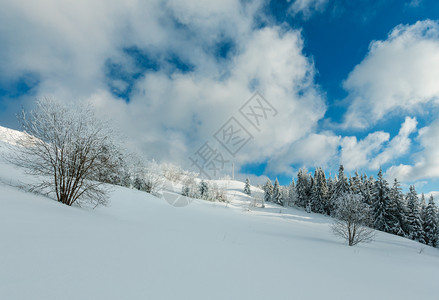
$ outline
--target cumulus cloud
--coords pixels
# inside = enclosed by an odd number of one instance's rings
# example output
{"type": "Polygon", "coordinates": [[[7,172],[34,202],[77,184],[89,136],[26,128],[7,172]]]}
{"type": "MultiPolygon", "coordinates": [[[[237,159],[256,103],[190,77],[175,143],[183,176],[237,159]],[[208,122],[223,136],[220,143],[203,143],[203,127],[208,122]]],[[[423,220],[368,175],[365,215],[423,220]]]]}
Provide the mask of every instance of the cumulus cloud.
{"type": "Polygon", "coordinates": [[[381,150],[384,143],[389,140],[390,135],[387,132],[379,131],[368,134],[365,138],[361,140],[357,140],[355,136],[344,137],[341,143],[342,150],[341,151],[341,162],[344,166],[346,170],[353,170],[361,168],[367,168],[370,164],[370,158],[381,150]]]}
{"type": "Polygon", "coordinates": [[[337,166],[339,162],[339,158],[338,158],[341,136],[338,136],[331,132],[322,132],[320,133],[312,133],[295,142],[284,151],[274,156],[267,164],[267,171],[274,174],[281,173],[292,175],[297,171],[291,165],[295,165],[300,167],[305,166],[328,168],[327,167],[337,166]]]}
{"type": "Polygon", "coordinates": [[[385,174],[390,178],[398,178],[405,181],[413,181],[423,179],[439,178],[439,147],[436,145],[439,138],[439,123],[438,119],[429,126],[420,129],[418,139],[421,146],[422,150],[414,154],[413,159],[414,163],[412,165],[402,164],[390,167],[385,174]]]}
{"type": "Polygon", "coordinates": [[[390,136],[388,133],[381,131],[370,133],[363,139],[358,141],[356,136],[344,137],[341,142],[341,162],[347,170],[353,170],[361,168],[372,170],[377,170],[384,165],[393,161],[408,153],[411,143],[410,135],[416,131],[417,123],[415,118],[406,117],[404,123],[402,124],[398,134],[390,140],[390,136]]]}
{"type": "Polygon", "coordinates": [[[406,117],[405,122],[401,126],[398,135],[391,140],[386,148],[382,151],[371,161],[370,168],[374,170],[378,169],[385,164],[400,157],[408,152],[412,142],[409,136],[416,131],[417,123],[416,118],[406,117]]]}
{"type": "MultiPolygon", "coordinates": [[[[9,81],[18,80],[28,73],[38,79],[32,95],[23,95],[22,101],[47,94],[64,101],[86,99],[94,104],[102,114],[110,117],[127,137],[127,146],[145,153],[150,157],[184,164],[189,156],[226,121],[237,114],[241,105],[258,89],[278,111],[277,116],[266,121],[260,132],[248,127],[255,138],[235,157],[237,164],[263,160],[289,148],[291,144],[314,131],[326,108],[323,97],[314,82],[315,69],[312,61],[303,54],[303,41],[299,30],[286,30],[278,26],[254,27],[254,18],[262,9],[264,1],[179,1],[75,1],[63,2],[48,0],[35,4],[18,0],[5,3],[0,12],[0,43],[9,46],[0,48],[0,84],[7,86],[9,81]],[[128,55],[126,48],[146,57],[156,66],[149,69],[142,68],[137,61],[128,55]],[[109,62],[120,65],[119,76],[109,76],[107,68],[109,62]],[[175,59],[190,67],[186,70],[181,70],[169,60],[175,59]],[[114,90],[128,92],[129,102],[119,98],[114,90]]],[[[3,114],[12,114],[10,110],[3,114]]]]}
{"type": "Polygon", "coordinates": [[[386,40],[372,42],[367,56],[349,75],[343,85],[349,93],[348,99],[350,103],[344,121],[343,128],[366,128],[392,114],[407,112],[412,113],[422,113],[422,105],[428,104],[437,105],[439,101],[439,87],[437,83],[439,79],[439,22],[430,20],[419,21],[412,25],[400,25],[393,29],[386,40]]]}

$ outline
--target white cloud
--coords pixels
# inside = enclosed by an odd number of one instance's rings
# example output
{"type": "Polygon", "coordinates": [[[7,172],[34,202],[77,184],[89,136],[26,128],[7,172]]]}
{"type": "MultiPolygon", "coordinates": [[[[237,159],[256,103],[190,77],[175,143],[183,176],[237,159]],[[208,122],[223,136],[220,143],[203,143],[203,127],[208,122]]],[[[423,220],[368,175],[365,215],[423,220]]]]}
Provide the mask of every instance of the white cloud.
{"type": "MultiPolygon", "coordinates": [[[[303,41],[299,30],[285,30],[279,27],[254,28],[253,19],[263,7],[262,1],[142,1],[64,1],[46,0],[34,4],[23,0],[5,2],[0,13],[0,43],[9,46],[0,48],[0,84],[28,73],[36,74],[40,81],[34,92],[36,96],[50,95],[63,101],[89,100],[116,123],[127,137],[127,146],[147,153],[150,157],[182,163],[231,116],[237,114],[239,108],[252,94],[255,88],[279,111],[277,116],[267,121],[260,133],[252,131],[255,137],[238,155],[236,164],[262,160],[274,155],[315,130],[318,120],[323,117],[326,107],[319,90],[314,83],[314,64],[302,53],[303,41]],[[194,66],[192,72],[171,72],[166,68],[148,72],[134,84],[129,104],[112,95],[107,84],[105,64],[108,59],[127,62],[123,49],[131,46],[150,51],[159,58],[167,53],[177,54],[184,61],[194,66]],[[227,59],[218,60],[213,49],[223,40],[232,41],[233,50],[227,59]]],[[[123,89],[127,84],[116,78],[113,83],[114,88],[123,89]]],[[[136,71],[136,65],[126,63],[123,67],[136,71]]]]}
{"type": "Polygon", "coordinates": [[[402,124],[398,135],[391,140],[386,148],[375,157],[371,162],[370,169],[376,170],[386,163],[387,163],[400,157],[408,152],[411,144],[410,134],[416,131],[417,122],[415,118],[406,117],[405,122],[402,124]]]}
{"type": "Polygon", "coordinates": [[[325,7],[328,1],[329,0],[294,0],[290,7],[290,10],[293,15],[302,14],[304,18],[308,18],[315,12],[321,12],[325,7]]]}
{"type": "Polygon", "coordinates": [[[423,104],[429,103],[435,105],[439,104],[439,25],[437,21],[425,20],[427,21],[419,21],[413,25],[400,25],[393,29],[386,40],[372,42],[367,56],[349,75],[344,83],[344,87],[349,93],[348,99],[351,103],[345,116],[344,127],[365,128],[394,113],[408,112],[413,113],[421,113],[423,104]]]}
{"type": "Polygon", "coordinates": [[[389,134],[385,132],[381,131],[377,131],[369,134],[363,139],[358,141],[355,136],[345,137],[342,139],[341,146],[342,147],[341,154],[341,162],[344,166],[346,170],[355,170],[361,168],[368,168],[370,164],[370,160],[372,156],[382,149],[383,144],[389,140],[389,134]]]}
{"type": "Polygon", "coordinates": [[[322,132],[320,133],[312,133],[293,143],[282,152],[274,155],[267,165],[267,171],[270,173],[280,173],[292,175],[297,171],[290,165],[292,164],[300,166],[323,167],[323,168],[330,167],[338,164],[338,149],[341,141],[341,137],[335,135],[331,132],[322,132]]]}
{"type": "Polygon", "coordinates": [[[398,178],[404,181],[413,181],[423,179],[439,178],[439,148],[437,142],[439,139],[439,120],[435,120],[430,126],[420,129],[418,138],[421,146],[423,149],[413,155],[414,162],[413,165],[408,165],[402,164],[390,167],[386,173],[387,177],[398,178]]]}
{"type": "Polygon", "coordinates": [[[362,168],[373,170],[377,170],[384,165],[393,161],[408,153],[411,143],[410,135],[416,131],[417,122],[415,118],[406,117],[404,122],[401,126],[398,135],[394,137],[389,141],[390,137],[388,133],[381,131],[370,133],[363,139],[358,141],[356,136],[344,137],[341,142],[341,162],[347,170],[354,170],[362,168]]]}

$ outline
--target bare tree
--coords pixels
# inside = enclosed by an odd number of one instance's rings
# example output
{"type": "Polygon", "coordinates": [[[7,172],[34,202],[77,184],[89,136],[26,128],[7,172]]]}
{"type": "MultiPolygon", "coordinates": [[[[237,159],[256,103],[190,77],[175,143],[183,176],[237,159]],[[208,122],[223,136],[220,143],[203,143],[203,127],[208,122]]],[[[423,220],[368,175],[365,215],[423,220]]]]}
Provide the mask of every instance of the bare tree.
{"type": "Polygon", "coordinates": [[[371,223],[371,214],[368,205],[362,201],[361,196],[350,193],[346,193],[337,199],[337,208],[334,215],[335,219],[332,225],[332,229],[335,235],[345,239],[351,247],[361,242],[368,242],[372,241],[374,234],[374,230],[368,227],[371,223]]]}
{"type": "Polygon", "coordinates": [[[95,117],[93,109],[87,105],[67,106],[51,99],[44,98],[36,101],[36,108],[29,112],[24,111],[17,117],[25,134],[17,139],[17,146],[8,158],[10,162],[25,169],[28,174],[34,175],[36,183],[32,184],[30,190],[39,192],[48,195],[54,195],[58,201],[67,205],[89,203],[95,206],[106,203],[108,190],[102,182],[97,180],[104,174],[110,174],[115,172],[118,165],[114,160],[120,158],[120,150],[111,139],[113,134],[106,123],[100,121],[95,117]]]}

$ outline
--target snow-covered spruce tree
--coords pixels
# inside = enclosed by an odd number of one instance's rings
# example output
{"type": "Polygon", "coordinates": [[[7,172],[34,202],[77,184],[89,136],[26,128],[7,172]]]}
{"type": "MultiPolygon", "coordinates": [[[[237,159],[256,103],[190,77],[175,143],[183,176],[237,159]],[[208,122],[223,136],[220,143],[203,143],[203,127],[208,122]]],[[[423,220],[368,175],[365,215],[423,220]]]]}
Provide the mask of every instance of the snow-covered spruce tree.
{"type": "Polygon", "coordinates": [[[209,195],[209,187],[207,183],[203,180],[202,180],[199,185],[199,195],[201,199],[207,200],[209,195]]]}
{"type": "Polygon", "coordinates": [[[363,184],[362,195],[365,203],[369,205],[370,206],[372,206],[373,190],[373,189],[375,182],[375,181],[372,175],[368,179],[367,175],[364,175],[363,178],[363,184]]]}
{"type": "Polygon", "coordinates": [[[406,220],[407,218],[408,237],[414,240],[418,241],[423,242],[423,227],[421,218],[420,213],[420,205],[416,191],[414,186],[412,185],[410,188],[406,198],[407,206],[407,213],[406,220]]]}
{"type": "Polygon", "coordinates": [[[289,198],[289,187],[287,186],[280,186],[281,201],[281,205],[284,205],[282,206],[286,207],[288,206],[289,198]]]}
{"type": "Polygon", "coordinates": [[[145,184],[146,186],[145,180],[138,176],[136,176],[133,183],[133,186],[135,189],[144,191],[145,189],[145,184]]]}
{"type": "Polygon", "coordinates": [[[80,205],[87,203],[95,206],[106,203],[108,188],[101,182],[97,181],[100,175],[116,173],[118,164],[114,161],[119,157],[121,151],[113,139],[114,134],[107,123],[101,121],[96,118],[93,110],[90,106],[77,104],[69,106],[60,103],[52,99],[44,98],[37,101],[35,109],[29,112],[23,110],[18,119],[25,134],[17,140],[18,146],[8,158],[10,162],[25,169],[28,174],[35,175],[39,182],[31,186],[30,189],[47,195],[53,195],[60,202],[70,206],[74,204],[80,205]]]}
{"type": "Polygon", "coordinates": [[[296,204],[297,206],[305,208],[308,204],[310,200],[311,188],[311,181],[310,177],[306,168],[300,168],[297,175],[296,194],[297,202],[296,204]]]}
{"type": "Polygon", "coordinates": [[[334,192],[335,188],[335,183],[333,179],[332,179],[330,175],[327,180],[327,186],[328,190],[327,197],[328,198],[326,202],[325,209],[324,207],[325,213],[326,215],[330,215],[331,210],[330,199],[334,192]]]}
{"type": "Polygon", "coordinates": [[[361,193],[363,189],[363,183],[362,178],[359,174],[358,171],[356,171],[354,177],[353,176],[350,180],[350,185],[351,189],[354,194],[361,194],[361,193]]]}
{"type": "Polygon", "coordinates": [[[297,202],[297,198],[295,182],[293,178],[292,181],[289,186],[288,189],[288,202],[286,206],[292,206],[297,202]]]}
{"type": "Polygon", "coordinates": [[[273,193],[273,186],[270,179],[267,179],[267,181],[264,186],[263,188],[264,192],[264,201],[266,202],[270,202],[272,201],[273,193]]]}
{"type": "Polygon", "coordinates": [[[424,222],[425,218],[425,216],[427,204],[426,202],[424,193],[421,194],[420,203],[420,214],[422,222],[424,222]]]}
{"type": "Polygon", "coordinates": [[[436,204],[435,205],[433,197],[431,194],[428,204],[425,209],[425,213],[423,226],[424,234],[424,240],[425,244],[435,247],[439,246],[438,245],[439,233],[438,225],[439,227],[438,210],[436,204]]]}
{"type": "Polygon", "coordinates": [[[336,204],[337,206],[338,200],[337,199],[341,198],[343,195],[351,193],[351,191],[347,178],[344,173],[344,169],[343,165],[340,165],[338,175],[338,181],[335,183],[333,192],[329,199],[329,212],[332,213],[332,211],[336,209],[336,204]]]}
{"type": "Polygon", "coordinates": [[[375,229],[386,232],[391,232],[393,225],[394,227],[395,220],[394,216],[391,215],[390,210],[390,189],[387,181],[383,177],[382,171],[380,168],[378,175],[378,177],[375,183],[373,191],[373,197],[372,210],[374,226],[375,229]]]}
{"type": "Polygon", "coordinates": [[[351,193],[346,193],[337,198],[336,208],[332,214],[335,218],[332,226],[332,230],[336,236],[343,238],[347,241],[349,246],[355,245],[361,242],[368,242],[372,241],[375,232],[369,226],[371,222],[371,216],[369,206],[362,200],[360,195],[355,195],[351,193]]]}
{"type": "Polygon", "coordinates": [[[188,185],[184,184],[183,184],[181,193],[183,196],[190,197],[190,187],[188,185]]]}
{"type": "Polygon", "coordinates": [[[400,185],[399,181],[395,177],[393,185],[390,191],[390,213],[394,219],[394,225],[391,229],[391,233],[401,236],[405,236],[407,231],[406,220],[405,215],[406,217],[406,209],[404,199],[400,185]]]}
{"type": "Polygon", "coordinates": [[[246,178],[244,190],[244,193],[248,195],[251,195],[250,182],[249,178],[246,178]]]}
{"type": "Polygon", "coordinates": [[[280,190],[280,186],[277,178],[276,177],[273,189],[273,195],[272,199],[273,203],[282,205],[282,195],[280,190]]]}
{"type": "Polygon", "coordinates": [[[312,187],[311,196],[311,210],[314,212],[324,214],[325,212],[325,207],[327,206],[328,196],[328,191],[326,177],[324,172],[322,168],[316,168],[314,175],[314,183],[312,187]]]}

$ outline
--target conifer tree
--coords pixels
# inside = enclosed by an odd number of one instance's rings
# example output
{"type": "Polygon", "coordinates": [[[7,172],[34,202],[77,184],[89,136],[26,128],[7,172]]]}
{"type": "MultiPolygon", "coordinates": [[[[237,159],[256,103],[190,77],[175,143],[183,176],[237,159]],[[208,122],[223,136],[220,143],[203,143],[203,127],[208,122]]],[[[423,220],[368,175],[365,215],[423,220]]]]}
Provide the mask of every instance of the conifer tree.
{"type": "Polygon", "coordinates": [[[331,211],[331,205],[330,200],[333,194],[335,189],[335,185],[334,181],[330,175],[327,180],[327,187],[328,191],[327,194],[327,201],[326,201],[324,210],[326,215],[330,215],[331,211]]]}
{"type": "Polygon", "coordinates": [[[314,183],[312,187],[311,198],[311,209],[313,212],[325,214],[325,208],[327,205],[327,201],[328,191],[325,173],[322,168],[316,168],[314,175],[314,183]]]}
{"type": "Polygon", "coordinates": [[[335,183],[334,190],[330,198],[329,202],[329,209],[331,213],[335,208],[337,201],[338,203],[337,199],[343,196],[343,195],[351,193],[351,190],[349,185],[348,180],[344,173],[344,169],[343,165],[340,165],[339,170],[338,177],[338,181],[335,183]]]}
{"type": "Polygon", "coordinates": [[[373,176],[370,176],[368,179],[367,175],[364,175],[363,192],[362,191],[364,202],[370,206],[372,206],[373,191],[373,187],[375,183],[373,176]]]}
{"type": "Polygon", "coordinates": [[[420,209],[421,219],[424,220],[425,218],[425,213],[427,205],[425,198],[425,197],[424,193],[421,194],[420,203],[420,209]]]}
{"type": "Polygon", "coordinates": [[[390,191],[390,202],[391,200],[390,211],[391,214],[394,218],[394,225],[391,229],[391,233],[401,236],[405,236],[407,231],[406,218],[405,219],[406,213],[406,209],[404,201],[404,196],[403,196],[399,181],[395,177],[393,185],[390,191]]]}
{"type": "Polygon", "coordinates": [[[264,201],[266,202],[270,202],[272,201],[273,191],[273,186],[270,180],[271,179],[267,179],[267,181],[265,185],[264,186],[264,201]]]}
{"type": "Polygon", "coordinates": [[[406,219],[407,217],[408,236],[413,240],[423,242],[422,236],[423,231],[423,227],[421,218],[420,213],[420,205],[416,191],[414,185],[410,186],[410,190],[407,195],[407,214],[406,219]]]}
{"type": "Polygon", "coordinates": [[[375,181],[373,195],[373,200],[372,207],[374,224],[374,228],[378,230],[386,232],[390,232],[394,226],[395,221],[390,211],[390,190],[387,181],[383,177],[381,168],[379,171],[377,180],[375,181]]]}
{"type": "Polygon", "coordinates": [[[278,204],[283,205],[282,200],[282,195],[280,190],[280,186],[277,178],[276,177],[275,182],[273,189],[273,195],[272,199],[273,203],[274,203],[278,204]]]}
{"type": "Polygon", "coordinates": [[[309,196],[310,198],[310,188],[311,184],[307,169],[303,168],[304,169],[301,168],[298,173],[297,178],[296,192],[297,196],[297,205],[300,207],[306,207],[309,201],[310,201],[309,196]]]}
{"type": "Polygon", "coordinates": [[[246,178],[244,190],[244,193],[248,195],[251,195],[250,185],[250,181],[249,178],[246,178]]]}
{"type": "Polygon", "coordinates": [[[434,202],[433,196],[431,194],[428,204],[425,209],[425,217],[423,226],[424,234],[424,240],[425,244],[435,247],[439,246],[438,245],[438,233],[439,235],[438,226],[438,210],[436,205],[434,202]]]}
{"type": "Polygon", "coordinates": [[[201,200],[202,199],[207,199],[209,194],[209,190],[208,185],[203,179],[200,183],[199,188],[199,192],[201,200]]]}
{"type": "Polygon", "coordinates": [[[290,184],[288,188],[288,202],[287,206],[292,206],[296,204],[297,200],[296,187],[295,182],[293,177],[291,184],[290,182],[290,184]]]}
{"type": "Polygon", "coordinates": [[[350,185],[352,193],[362,195],[363,186],[362,179],[358,172],[359,171],[356,171],[354,177],[353,176],[350,180],[350,185]]]}

